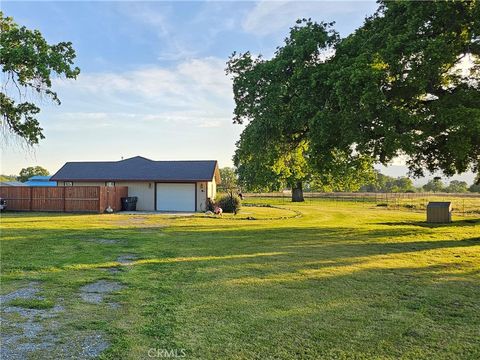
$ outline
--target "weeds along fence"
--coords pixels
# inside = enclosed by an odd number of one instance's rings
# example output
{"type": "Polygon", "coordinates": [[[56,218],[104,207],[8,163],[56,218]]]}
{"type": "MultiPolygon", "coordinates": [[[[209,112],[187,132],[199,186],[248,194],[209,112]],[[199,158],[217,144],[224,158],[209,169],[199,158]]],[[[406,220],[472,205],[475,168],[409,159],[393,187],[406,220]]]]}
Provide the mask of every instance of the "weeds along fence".
{"type": "Polygon", "coordinates": [[[7,204],[7,210],[22,211],[39,211],[62,212],[80,212],[103,213],[109,206],[115,211],[121,210],[121,197],[128,197],[128,187],[87,186],[49,187],[5,186],[0,186],[0,197],[6,200],[7,204]]]}
{"type": "MultiPolygon", "coordinates": [[[[312,192],[304,192],[304,196],[305,202],[309,202],[325,200],[343,202],[351,202],[371,204],[397,209],[402,209],[414,211],[422,211],[426,209],[428,202],[433,201],[451,201],[453,206],[454,213],[465,216],[480,216],[480,193],[371,193],[349,192],[334,192],[330,193],[312,192]]],[[[285,204],[291,202],[291,192],[272,192],[270,193],[244,193],[243,195],[246,199],[265,198],[273,198],[285,204]]]]}

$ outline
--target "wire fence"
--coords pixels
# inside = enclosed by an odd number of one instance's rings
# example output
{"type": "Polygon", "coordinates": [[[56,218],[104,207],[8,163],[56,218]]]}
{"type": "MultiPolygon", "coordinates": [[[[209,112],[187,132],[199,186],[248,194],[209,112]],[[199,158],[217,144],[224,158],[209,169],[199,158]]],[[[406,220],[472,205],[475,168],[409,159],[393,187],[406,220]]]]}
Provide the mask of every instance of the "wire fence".
{"type": "MultiPolygon", "coordinates": [[[[413,211],[424,211],[430,201],[447,201],[452,203],[453,210],[457,215],[461,215],[465,217],[474,216],[480,216],[480,193],[400,193],[386,193],[334,192],[330,193],[312,192],[304,192],[305,203],[325,200],[339,202],[346,202],[363,203],[366,205],[372,205],[381,206],[389,208],[413,211]]],[[[259,193],[243,193],[244,199],[257,199],[261,198],[274,199],[278,202],[286,204],[291,202],[291,193],[287,191],[283,192],[259,193]]]]}

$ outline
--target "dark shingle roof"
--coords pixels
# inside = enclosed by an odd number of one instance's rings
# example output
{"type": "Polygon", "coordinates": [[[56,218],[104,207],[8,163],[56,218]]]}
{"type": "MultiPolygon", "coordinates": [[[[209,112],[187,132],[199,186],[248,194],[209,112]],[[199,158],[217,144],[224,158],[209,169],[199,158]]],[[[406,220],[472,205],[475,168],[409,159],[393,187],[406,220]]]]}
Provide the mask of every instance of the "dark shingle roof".
{"type": "Polygon", "coordinates": [[[118,181],[125,180],[140,181],[144,180],[149,181],[210,181],[214,175],[219,177],[217,165],[217,161],[213,160],[197,161],[155,161],[138,156],[131,158],[114,162],[68,162],[55,174],[51,178],[52,181],[118,181]]]}

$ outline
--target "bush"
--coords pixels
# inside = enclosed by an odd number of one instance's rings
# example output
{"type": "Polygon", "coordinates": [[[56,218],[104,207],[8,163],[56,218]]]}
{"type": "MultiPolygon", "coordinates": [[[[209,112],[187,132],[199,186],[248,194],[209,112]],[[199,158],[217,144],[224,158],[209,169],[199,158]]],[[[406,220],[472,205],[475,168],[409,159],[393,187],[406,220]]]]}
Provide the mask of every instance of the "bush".
{"type": "Polygon", "coordinates": [[[232,213],[236,214],[240,211],[241,205],[241,200],[239,196],[234,194],[226,194],[228,195],[223,195],[218,198],[215,204],[221,208],[222,208],[223,212],[228,213],[232,213]]]}
{"type": "Polygon", "coordinates": [[[215,203],[211,198],[207,198],[206,207],[206,211],[210,211],[212,212],[214,211],[215,203]]]}

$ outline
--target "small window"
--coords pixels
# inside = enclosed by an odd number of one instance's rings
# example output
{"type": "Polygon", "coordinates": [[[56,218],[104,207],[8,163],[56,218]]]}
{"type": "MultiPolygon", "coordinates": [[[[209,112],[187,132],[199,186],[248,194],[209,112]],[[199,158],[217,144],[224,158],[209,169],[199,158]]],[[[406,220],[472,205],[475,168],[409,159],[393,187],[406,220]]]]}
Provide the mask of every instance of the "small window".
{"type": "Polygon", "coordinates": [[[115,186],[115,182],[113,182],[109,181],[111,182],[107,182],[106,181],[105,186],[110,187],[114,187],[115,186]]]}
{"type": "Polygon", "coordinates": [[[64,186],[73,186],[73,182],[64,182],[64,186]]]}

